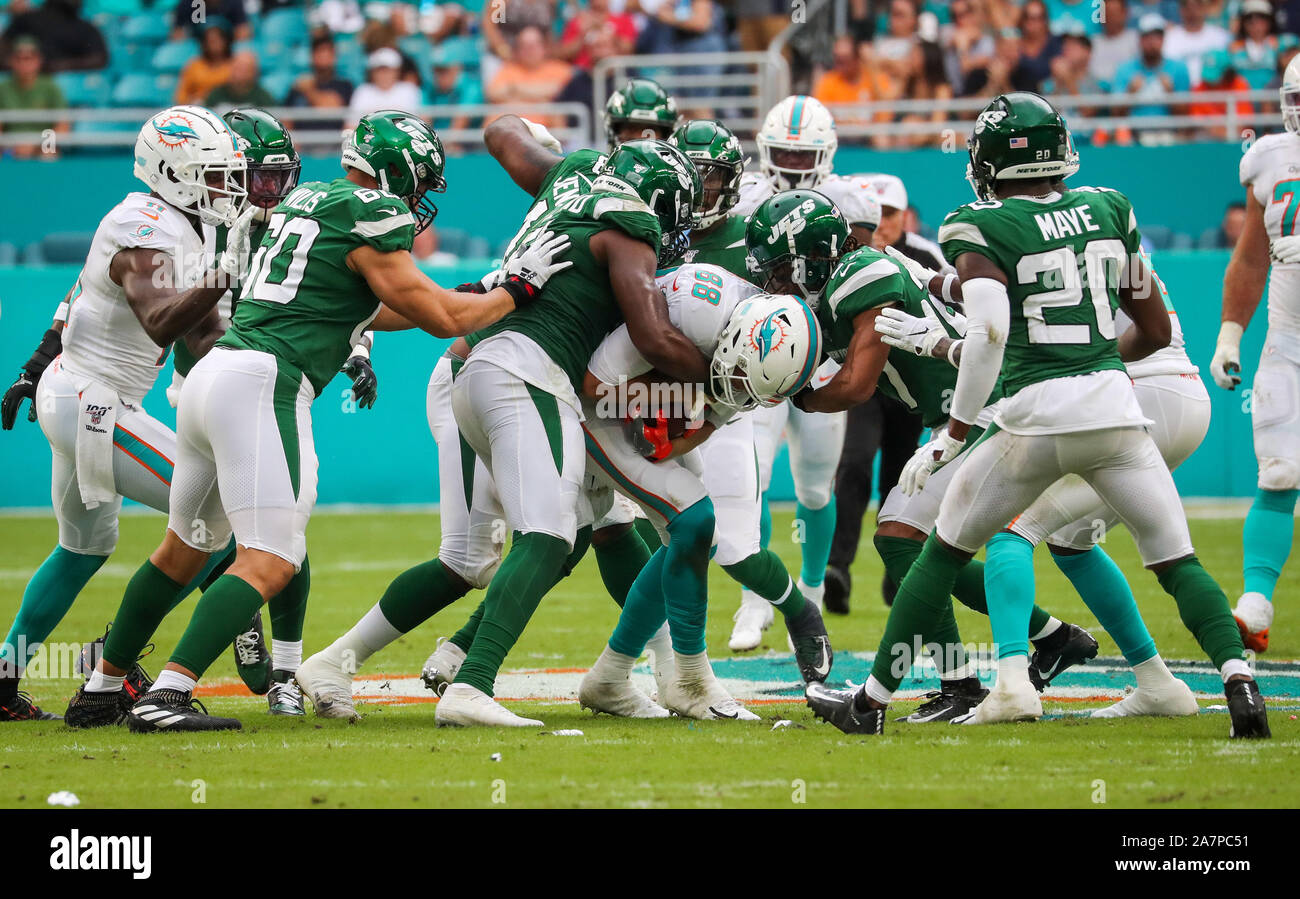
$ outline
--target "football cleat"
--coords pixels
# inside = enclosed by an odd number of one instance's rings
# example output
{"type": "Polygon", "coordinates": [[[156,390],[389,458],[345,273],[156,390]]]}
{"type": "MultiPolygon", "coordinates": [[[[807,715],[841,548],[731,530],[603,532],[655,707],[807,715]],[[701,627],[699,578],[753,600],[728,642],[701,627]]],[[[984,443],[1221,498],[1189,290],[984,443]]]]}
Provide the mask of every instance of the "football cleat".
{"type": "MultiPolygon", "coordinates": [[[[125,693],[124,711],[152,688],[153,680],[138,662],[153,651],[155,645],[151,643],[146,645],[134,664],[127,672],[124,678],[123,689],[125,693]]],[[[83,646],[79,661],[79,672],[88,679],[94,671],[101,656],[104,644],[112,623],[106,626],[104,635],[83,646]]]]}
{"type": "Polygon", "coordinates": [[[466,656],[466,651],[449,640],[441,641],[435,651],[429,656],[421,670],[421,680],[428,689],[441,696],[454,681],[466,656]]]}
{"type": "Polygon", "coordinates": [[[732,697],[710,672],[708,677],[690,681],[678,679],[664,686],[659,695],[660,704],[678,716],[700,720],[725,720],[758,721],[760,717],[743,706],[732,697]]]}
{"type": "Polygon", "coordinates": [[[870,707],[863,709],[858,707],[857,698],[864,688],[845,690],[830,689],[819,683],[812,683],[807,686],[805,694],[806,702],[816,718],[834,726],[843,733],[879,735],[883,734],[886,709],[870,707]]]}
{"type": "Polygon", "coordinates": [[[729,641],[729,648],[736,653],[755,649],[760,645],[763,632],[773,623],[774,617],[773,607],[764,599],[746,590],[742,594],[742,604],[733,617],[734,625],[729,641]]]}
{"type": "Polygon", "coordinates": [[[850,610],[850,597],[852,585],[851,574],[847,569],[832,565],[827,567],[824,577],[824,603],[825,611],[839,615],[848,615],[850,610]]]}
{"type": "Polygon", "coordinates": [[[276,681],[272,683],[267,693],[268,707],[270,715],[300,717],[305,715],[303,695],[301,689],[291,677],[285,682],[276,681]]]}
{"type": "Polygon", "coordinates": [[[134,733],[185,732],[239,730],[243,727],[238,719],[211,716],[199,701],[193,698],[191,692],[171,689],[155,689],[147,693],[132,706],[127,716],[128,728],[134,733]]]}
{"type": "Polygon", "coordinates": [[[133,702],[124,690],[98,692],[87,692],[83,683],[71,699],[65,711],[64,720],[66,725],[73,728],[85,729],[116,725],[122,722],[133,702]]]}
{"type": "Polygon", "coordinates": [[[10,698],[0,702],[0,722],[11,721],[43,721],[62,720],[61,716],[41,709],[34,704],[30,695],[22,691],[18,691],[10,698]]]}
{"type": "Polygon", "coordinates": [[[800,672],[805,683],[824,682],[829,674],[833,660],[833,652],[821,613],[817,606],[808,601],[798,619],[786,619],[786,626],[800,672]]]}
{"type": "Polygon", "coordinates": [[[260,608],[254,615],[247,629],[235,637],[233,647],[236,669],[241,679],[251,692],[257,695],[265,695],[270,690],[272,681],[272,660],[264,639],[262,617],[260,608]]]}
{"type": "Polygon", "coordinates": [[[1109,706],[1091,712],[1092,718],[1107,718],[1153,716],[1166,716],[1170,717],[1193,716],[1199,714],[1199,706],[1192,691],[1183,681],[1171,677],[1168,682],[1156,688],[1144,688],[1140,686],[1123,699],[1109,706]]]}
{"type": "Polygon", "coordinates": [[[1063,622],[1061,627],[1047,637],[1034,641],[1034,651],[1030,659],[1028,671],[1029,677],[1035,689],[1041,693],[1053,679],[1069,668],[1096,657],[1099,647],[1095,638],[1084,629],[1076,625],[1063,622]]]}
{"type": "Polygon", "coordinates": [[[594,671],[589,671],[580,684],[578,695],[580,708],[589,709],[594,713],[604,713],[615,717],[648,719],[670,717],[670,711],[651,700],[627,679],[614,681],[604,680],[594,671]]]}
{"type": "Polygon", "coordinates": [[[979,704],[966,714],[951,719],[952,724],[974,725],[1038,720],[1043,714],[1041,701],[1036,688],[1030,682],[1022,682],[1014,687],[1004,678],[999,678],[998,682],[979,704]]]}
{"type": "Polygon", "coordinates": [[[989,690],[983,687],[977,677],[972,677],[940,682],[940,690],[927,693],[925,702],[909,715],[896,719],[908,723],[927,723],[946,722],[970,713],[988,694],[989,690]]]}
{"type": "Polygon", "coordinates": [[[1259,592],[1244,593],[1239,600],[1233,614],[1240,630],[1245,647],[1259,653],[1266,651],[1268,647],[1269,635],[1274,609],[1272,603],[1259,592]]]}
{"type": "Polygon", "coordinates": [[[294,679],[302,692],[311,701],[316,716],[324,718],[354,719],[360,717],[356,711],[352,694],[352,678],[333,657],[328,648],[306,659],[295,672],[294,679]]]}
{"type": "Polygon", "coordinates": [[[1229,738],[1260,739],[1271,738],[1271,731],[1268,723],[1265,705],[1257,684],[1254,680],[1235,680],[1225,685],[1225,690],[1231,722],[1229,738]]]}
{"type": "Polygon", "coordinates": [[[444,692],[438,702],[435,717],[438,726],[493,726],[516,727],[543,727],[544,723],[539,720],[521,717],[498,703],[490,696],[469,684],[453,683],[444,692]]]}

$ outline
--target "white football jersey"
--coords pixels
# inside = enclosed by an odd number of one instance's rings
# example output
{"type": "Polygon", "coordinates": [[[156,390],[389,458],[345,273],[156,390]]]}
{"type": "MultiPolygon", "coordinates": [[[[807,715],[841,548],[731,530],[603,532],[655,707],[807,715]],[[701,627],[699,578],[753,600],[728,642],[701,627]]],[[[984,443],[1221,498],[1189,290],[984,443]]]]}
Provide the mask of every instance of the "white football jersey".
{"type": "MultiPolygon", "coordinates": [[[[1240,182],[1249,188],[1264,210],[1265,227],[1271,243],[1281,237],[1299,234],[1297,216],[1300,211],[1300,136],[1285,132],[1261,137],[1244,155],[1240,164],[1240,182]]],[[[1267,303],[1269,326],[1293,332],[1300,331],[1300,263],[1285,264],[1274,262],[1271,268],[1267,303]]]]}
{"type": "MultiPolygon", "coordinates": [[[[1149,255],[1143,250],[1141,257],[1151,275],[1165,307],[1169,314],[1172,334],[1170,344],[1142,359],[1124,365],[1133,380],[1156,375],[1183,374],[1196,374],[1198,370],[1186,353],[1184,336],[1178,316],[1175,311],[1166,286],[1155,270],[1149,255]]],[[[1116,336],[1122,334],[1133,324],[1131,318],[1120,308],[1116,310],[1115,327],[1116,336]]]]}
{"type": "MultiPolygon", "coordinates": [[[[731,210],[730,214],[741,217],[746,217],[753,213],[758,206],[777,192],[774,182],[769,178],[756,171],[743,172],[738,188],[739,198],[735,207],[731,210]]],[[[819,184],[807,189],[819,190],[820,184],[825,182],[819,182],[819,184]]],[[[828,179],[841,177],[832,174],[828,179]]]]}
{"type": "Polygon", "coordinates": [[[74,290],[63,340],[62,365],[70,374],[87,376],[116,390],[124,401],[138,404],[150,390],[167,357],[168,349],[155,345],[129,306],[121,286],[111,280],[108,270],[116,253],[129,248],[153,249],[171,257],[180,288],[193,285],[205,270],[203,241],[188,219],[178,210],[161,199],[142,192],[132,192],[101,221],[74,290]]]}

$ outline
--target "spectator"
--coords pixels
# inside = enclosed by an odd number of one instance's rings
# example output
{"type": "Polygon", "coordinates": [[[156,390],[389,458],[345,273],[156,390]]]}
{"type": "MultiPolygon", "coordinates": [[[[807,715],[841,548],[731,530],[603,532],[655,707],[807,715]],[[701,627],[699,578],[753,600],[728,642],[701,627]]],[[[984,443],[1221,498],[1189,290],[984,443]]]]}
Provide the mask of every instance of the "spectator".
{"type": "Polygon", "coordinates": [[[1112,86],[1116,71],[1120,65],[1137,57],[1139,53],[1139,42],[1137,32],[1129,26],[1129,13],[1127,0],[1104,0],[1102,32],[1093,39],[1091,70],[1094,77],[1108,89],[1112,86]]]}
{"type": "Polygon", "coordinates": [[[108,52],[103,35],[95,25],[80,16],[82,0],[46,0],[41,6],[14,15],[4,34],[4,45],[11,48],[20,37],[26,36],[36,39],[47,72],[102,69],[108,64],[108,52]]]}
{"type": "Polygon", "coordinates": [[[615,14],[610,11],[610,0],[589,0],[587,8],[581,9],[568,23],[563,31],[558,57],[588,71],[593,65],[590,44],[612,40],[617,56],[631,53],[635,45],[637,30],[635,22],[631,16],[625,13],[615,14]]]}
{"type": "MultiPolygon", "coordinates": [[[[652,53],[689,54],[694,53],[718,53],[727,51],[724,12],[711,0],[671,0],[658,6],[642,40],[646,51],[652,53]]],[[[700,65],[681,69],[680,74],[687,76],[703,76],[720,75],[724,68],[719,65],[700,65]]],[[[709,92],[698,88],[681,88],[674,92],[679,97],[689,97],[709,92]]],[[[695,116],[688,110],[687,117],[707,117],[711,112],[702,109],[695,116]]]]}
{"type": "MultiPolygon", "coordinates": [[[[337,52],[333,37],[327,34],[322,34],[312,39],[310,54],[311,73],[296,80],[286,102],[290,107],[304,107],[332,109],[341,109],[349,106],[354,90],[354,84],[339,76],[337,69],[337,52]]],[[[344,124],[343,118],[335,119],[307,119],[295,123],[296,128],[341,130],[344,124]]]]}
{"type": "MultiPolygon", "coordinates": [[[[43,58],[39,41],[34,36],[22,35],[14,41],[7,61],[12,76],[0,84],[0,110],[54,110],[66,108],[65,99],[58,85],[48,75],[42,74],[43,58]]],[[[39,139],[44,131],[67,132],[67,122],[16,122],[4,125],[3,130],[10,133],[31,133],[35,143],[12,148],[15,156],[27,158],[36,155],[43,150],[39,139]]]]}
{"type": "Polygon", "coordinates": [[[201,104],[212,91],[229,79],[231,65],[232,33],[228,22],[215,17],[210,20],[201,33],[199,46],[200,54],[182,69],[176,92],[176,103],[181,104],[201,104]]]}
{"type": "MultiPolygon", "coordinates": [[[[599,115],[603,110],[594,110],[594,82],[590,71],[574,67],[572,76],[561,92],[555,97],[555,102],[568,102],[581,103],[591,109],[595,120],[599,120],[599,115]]],[[[587,46],[593,66],[602,60],[616,54],[617,50],[613,33],[605,31],[598,34],[595,40],[587,46]]],[[[606,76],[605,95],[610,95],[616,88],[612,76],[606,76]]]]}
{"type": "Polygon", "coordinates": [[[1168,94],[1190,90],[1190,81],[1186,66],[1181,62],[1165,58],[1163,51],[1165,23],[1157,14],[1147,14],[1139,21],[1139,57],[1122,64],[1116,72],[1111,92],[1134,95],[1149,102],[1132,106],[1129,113],[1133,116],[1171,115],[1171,107],[1159,101],[1168,94]]]}
{"type": "Polygon", "coordinates": [[[751,52],[764,51],[780,33],[791,24],[788,0],[734,0],[731,8],[736,21],[736,29],[741,50],[751,52]]]}
{"type": "Polygon", "coordinates": [[[1181,61],[1187,66],[1191,83],[1195,86],[1202,82],[1202,59],[1208,54],[1226,49],[1231,39],[1230,34],[1220,26],[1207,22],[1207,0],[1180,0],[1181,24],[1170,26],[1165,38],[1164,52],[1168,58],[1181,61]]]}
{"type": "Polygon", "coordinates": [[[1013,82],[1019,90],[1039,91],[1042,82],[1051,76],[1051,60],[1061,53],[1061,41],[1048,30],[1048,10],[1043,0],[1028,0],[1021,9],[1018,23],[1021,41],[1019,62],[1013,75],[1013,82]]]}
{"type": "Polygon", "coordinates": [[[1047,6],[1051,32],[1058,35],[1071,34],[1085,34],[1091,36],[1101,31],[1100,16],[1095,15],[1098,5],[1091,0],[1048,0],[1047,6]]]}
{"type": "MultiPolygon", "coordinates": [[[[879,69],[869,54],[867,63],[863,58],[864,54],[850,35],[841,35],[831,44],[832,66],[816,83],[812,95],[828,106],[837,122],[848,123],[862,123],[868,120],[868,116],[837,111],[834,107],[838,105],[865,105],[873,102],[896,98],[899,94],[898,88],[884,72],[879,69]]],[[[874,116],[876,121],[889,121],[888,112],[874,116]]]]}
{"type": "Polygon", "coordinates": [[[309,21],[313,28],[319,28],[331,34],[358,34],[367,23],[358,0],[323,0],[309,12],[309,21]]]}
{"type": "Polygon", "coordinates": [[[915,0],[890,0],[886,34],[877,36],[873,42],[873,51],[878,64],[887,75],[900,85],[908,78],[912,51],[918,39],[919,11],[915,0]]]}
{"type": "Polygon", "coordinates": [[[242,0],[178,0],[173,15],[172,41],[191,37],[201,40],[207,24],[216,17],[228,23],[235,40],[248,40],[252,35],[252,29],[242,0]]]}
{"type": "MultiPolygon", "coordinates": [[[[444,48],[435,48],[432,64],[433,82],[427,98],[430,105],[463,105],[481,103],[483,99],[482,90],[478,79],[464,76],[462,63],[444,48]]],[[[460,130],[470,127],[470,118],[463,114],[454,117],[434,117],[432,124],[435,130],[441,132],[449,128],[460,130]]],[[[444,147],[451,151],[454,146],[444,141],[444,147]]]]}
{"type": "MultiPolygon", "coordinates": [[[[1225,49],[1208,53],[1202,60],[1202,82],[1193,88],[1194,92],[1225,91],[1246,92],[1250,91],[1250,86],[1241,75],[1233,70],[1229,55],[1225,49]]],[[[1192,103],[1189,108],[1190,115],[1202,117],[1216,117],[1225,115],[1227,105],[1223,102],[1202,101],[1192,103]]],[[[1208,129],[1208,137],[1221,140],[1227,138],[1227,129],[1223,126],[1215,126],[1208,129]]],[[[1252,103],[1241,101],[1236,104],[1236,110],[1239,115],[1248,116],[1253,112],[1252,103]]]]}
{"type": "Polygon", "coordinates": [[[421,90],[409,82],[401,79],[402,56],[395,48],[385,47],[374,51],[367,57],[367,81],[357,87],[353,93],[349,107],[349,120],[354,124],[369,113],[385,109],[393,109],[414,113],[422,104],[421,90]]]}
{"type": "Polygon", "coordinates": [[[994,54],[985,68],[973,71],[967,82],[966,95],[990,97],[1019,89],[1012,81],[1021,57],[1020,40],[1014,30],[1005,29],[1000,32],[995,42],[994,54]]]}
{"type": "MultiPolygon", "coordinates": [[[[1051,78],[1043,83],[1043,92],[1048,95],[1087,95],[1104,93],[1104,89],[1091,70],[1092,50],[1092,37],[1081,31],[1066,33],[1061,39],[1061,54],[1051,61],[1051,78]]],[[[1092,115],[1092,110],[1081,110],[1084,115],[1092,115]]]]}
{"type": "Polygon", "coordinates": [[[1246,219],[1246,212],[1245,203],[1238,201],[1232,201],[1226,208],[1216,236],[1216,247],[1224,249],[1234,249],[1242,233],[1246,219]]]}
{"type": "MultiPolygon", "coordinates": [[[[937,44],[929,41],[922,41],[915,45],[911,62],[911,72],[903,93],[908,100],[931,100],[931,111],[927,117],[916,112],[902,117],[901,122],[929,122],[933,124],[943,123],[949,119],[949,102],[953,97],[953,90],[945,76],[942,51],[937,44]]],[[[941,143],[942,135],[938,133],[905,136],[898,141],[899,145],[917,147],[941,143]]]]}
{"type": "Polygon", "coordinates": [[[1288,34],[1278,35],[1273,9],[1268,0],[1244,0],[1240,7],[1238,37],[1229,47],[1233,67],[1255,90],[1267,87],[1276,72],[1277,57],[1282,50],[1296,45],[1296,36],[1288,34]]]}
{"type": "Polygon", "coordinates": [[[949,7],[952,22],[942,30],[942,42],[945,49],[945,61],[948,78],[956,91],[963,95],[969,92],[967,85],[973,72],[986,70],[993,57],[995,44],[985,25],[982,9],[974,0],[954,0],[949,7]]]}
{"type": "MultiPolygon", "coordinates": [[[[547,37],[541,28],[529,26],[517,32],[511,52],[511,59],[502,66],[488,85],[485,93],[490,103],[515,105],[552,102],[570,81],[573,69],[568,63],[549,57],[547,37]]],[[[557,117],[529,113],[528,117],[547,127],[558,126],[562,121],[557,117]]]]}
{"type": "Polygon", "coordinates": [[[232,56],[229,79],[223,84],[215,88],[207,97],[205,105],[219,112],[238,107],[265,107],[277,105],[275,100],[259,82],[260,70],[258,58],[254,53],[245,51],[232,56]]]}
{"type": "Polygon", "coordinates": [[[554,0],[495,0],[484,4],[480,28],[490,54],[484,57],[480,64],[482,83],[489,86],[497,71],[505,62],[511,59],[514,52],[515,39],[522,30],[529,27],[536,27],[545,36],[552,34],[555,4],[554,0]]]}

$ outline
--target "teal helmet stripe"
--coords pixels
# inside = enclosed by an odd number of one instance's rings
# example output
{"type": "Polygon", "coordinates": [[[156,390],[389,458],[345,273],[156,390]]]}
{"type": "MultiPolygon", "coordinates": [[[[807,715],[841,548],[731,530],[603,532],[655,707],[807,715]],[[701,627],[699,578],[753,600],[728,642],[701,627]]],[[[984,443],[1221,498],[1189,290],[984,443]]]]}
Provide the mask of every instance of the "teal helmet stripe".
{"type": "Polygon", "coordinates": [[[806,96],[802,95],[797,95],[792,109],[790,127],[790,136],[799,136],[801,119],[806,96]]]}
{"type": "Polygon", "coordinates": [[[801,372],[797,385],[791,392],[795,393],[802,389],[812,378],[821,355],[821,343],[822,337],[820,327],[813,312],[807,303],[796,297],[802,312],[807,320],[812,341],[804,368],[801,372]]]}

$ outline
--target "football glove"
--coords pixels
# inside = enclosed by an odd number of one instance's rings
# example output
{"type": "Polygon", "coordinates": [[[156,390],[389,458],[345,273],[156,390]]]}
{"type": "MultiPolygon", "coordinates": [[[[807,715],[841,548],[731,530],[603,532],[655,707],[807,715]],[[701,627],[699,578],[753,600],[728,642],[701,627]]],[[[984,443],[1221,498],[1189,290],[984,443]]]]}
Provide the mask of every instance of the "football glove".
{"type": "Polygon", "coordinates": [[[1300,235],[1278,237],[1271,242],[1271,254],[1273,259],[1280,263],[1300,263],[1300,235]]]}
{"type": "Polygon", "coordinates": [[[37,349],[27,363],[23,366],[17,379],[8,389],[0,402],[0,426],[5,430],[12,430],[24,398],[31,402],[27,418],[29,422],[37,422],[37,412],[35,400],[36,389],[42,375],[48,366],[62,351],[61,332],[52,328],[46,331],[37,349]]]}
{"type": "Polygon", "coordinates": [[[930,356],[933,349],[941,339],[949,336],[939,323],[927,317],[917,317],[911,315],[900,307],[884,307],[874,321],[875,330],[881,335],[881,340],[886,344],[920,356],[930,356]]]}
{"type": "Polygon", "coordinates": [[[928,292],[930,281],[938,273],[927,267],[891,246],[885,248],[886,254],[905,267],[918,287],[928,292]]]}
{"type": "Polygon", "coordinates": [[[502,272],[505,278],[499,285],[511,293],[517,306],[523,306],[533,301],[540,293],[545,284],[553,275],[572,266],[572,261],[557,262],[553,261],[571,247],[571,239],[566,235],[558,235],[551,231],[543,231],[529,244],[523,247],[503,263],[502,272]]]}
{"type": "Polygon", "coordinates": [[[543,147],[558,155],[563,155],[563,147],[550,131],[544,126],[521,116],[521,120],[525,123],[532,137],[543,147]]]}
{"type": "Polygon", "coordinates": [[[1218,337],[1215,352],[1210,365],[1211,375],[1218,386],[1227,390],[1234,390],[1237,385],[1241,383],[1240,342],[1244,328],[1235,322],[1223,322],[1218,337]]]}
{"type": "Polygon", "coordinates": [[[255,218],[258,214],[267,212],[250,204],[239,217],[236,222],[227,232],[226,247],[217,261],[218,269],[236,283],[242,279],[250,263],[251,247],[251,229],[255,218]]]}
{"type": "Polygon", "coordinates": [[[624,430],[632,444],[635,451],[642,456],[653,461],[661,461],[671,455],[672,443],[668,435],[667,420],[663,413],[652,416],[642,417],[629,417],[624,419],[624,430]]]}
{"type": "Polygon", "coordinates": [[[919,447],[905,465],[899,479],[899,484],[905,494],[910,496],[920,492],[931,474],[942,465],[950,461],[962,451],[966,441],[959,441],[952,437],[947,428],[941,428],[929,442],[919,447]]]}
{"type": "Polygon", "coordinates": [[[361,409],[372,408],[377,398],[377,376],[368,358],[362,355],[353,355],[348,358],[341,369],[342,373],[353,381],[352,395],[361,409]]]}

